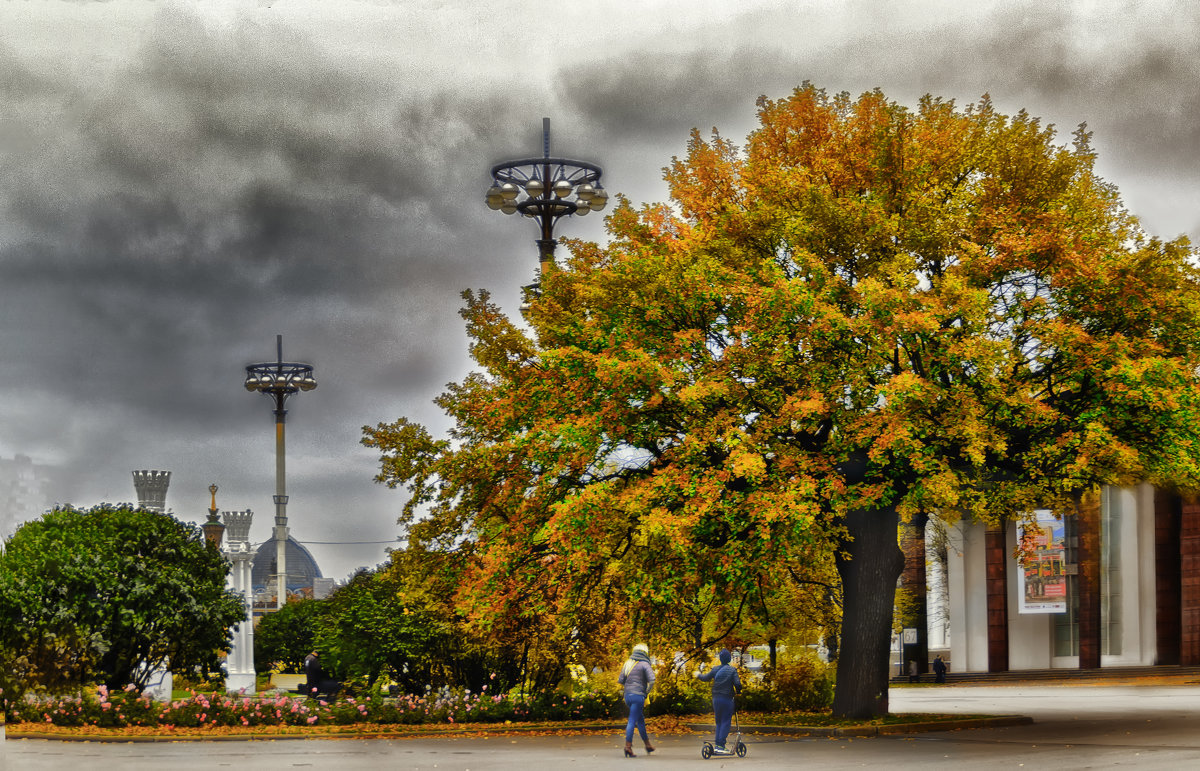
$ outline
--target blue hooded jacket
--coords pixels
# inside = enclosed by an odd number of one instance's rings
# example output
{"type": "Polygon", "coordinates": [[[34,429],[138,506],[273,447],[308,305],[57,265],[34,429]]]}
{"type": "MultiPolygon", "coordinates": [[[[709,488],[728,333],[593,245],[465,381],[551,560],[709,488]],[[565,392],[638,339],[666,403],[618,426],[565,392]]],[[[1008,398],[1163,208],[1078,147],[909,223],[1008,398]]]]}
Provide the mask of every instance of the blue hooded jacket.
{"type": "Polygon", "coordinates": [[[737,669],[728,663],[731,657],[730,651],[722,650],[720,656],[721,664],[709,671],[699,674],[697,678],[703,681],[712,681],[712,694],[713,698],[722,696],[731,698],[743,689],[737,669]]]}

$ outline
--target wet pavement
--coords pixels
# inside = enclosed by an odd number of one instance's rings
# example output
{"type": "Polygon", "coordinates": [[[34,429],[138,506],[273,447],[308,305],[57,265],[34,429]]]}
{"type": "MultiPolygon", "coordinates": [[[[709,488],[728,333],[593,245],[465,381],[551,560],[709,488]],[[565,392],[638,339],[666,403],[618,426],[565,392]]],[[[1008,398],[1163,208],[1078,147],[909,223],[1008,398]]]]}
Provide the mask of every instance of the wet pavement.
{"type": "Polygon", "coordinates": [[[700,759],[701,735],[659,736],[657,752],[647,758],[639,746],[637,760],[623,760],[620,735],[459,737],[407,739],[110,743],[9,740],[0,745],[0,768],[10,771],[105,768],[120,769],[211,769],[243,766],[265,771],[300,768],[355,769],[485,769],[499,771],[554,771],[558,769],[606,769],[623,762],[668,769],[753,767],[761,769],[829,768],[944,768],[951,769],[1042,768],[1067,769],[1133,767],[1144,769],[1200,768],[1200,685],[1153,681],[1139,684],[1108,684],[977,686],[893,688],[890,697],[893,712],[932,712],[964,714],[1026,714],[1036,721],[1031,725],[848,739],[763,736],[746,736],[748,757],[700,759]]]}

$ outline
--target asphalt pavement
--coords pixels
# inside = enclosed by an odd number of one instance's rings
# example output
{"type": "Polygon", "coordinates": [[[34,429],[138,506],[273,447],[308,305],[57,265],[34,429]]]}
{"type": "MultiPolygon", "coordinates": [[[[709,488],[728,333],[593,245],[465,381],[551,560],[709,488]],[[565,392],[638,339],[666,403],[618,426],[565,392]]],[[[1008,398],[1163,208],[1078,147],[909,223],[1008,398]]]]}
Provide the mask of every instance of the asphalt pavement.
{"type": "Polygon", "coordinates": [[[621,735],[452,737],[429,739],[242,741],[152,743],[100,743],[9,739],[0,746],[0,767],[5,771],[37,771],[65,769],[204,769],[245,767],[265,771],[300,768],[356,769],[431,769],[507,771],[556,771],[560,769],[607,769],[621,764],[668,769],[754,769],[944,768],[956,771],[1013,768],[1069,770],[1104,768],[1172,769],[1200,768],[1200,686],[1187,684],[1095,685],[1020,685],[892,688],[890,699],[893,712],[936,712],[969,715],[1027,714],[1035,719],[1032,725],[846,739],[764,736],[746,736],[748,757],[700,759],[701,735],[671,735],[657,738],[658,751],[647,758],[636,740],[638,759],[623,759],[621,735]]]}

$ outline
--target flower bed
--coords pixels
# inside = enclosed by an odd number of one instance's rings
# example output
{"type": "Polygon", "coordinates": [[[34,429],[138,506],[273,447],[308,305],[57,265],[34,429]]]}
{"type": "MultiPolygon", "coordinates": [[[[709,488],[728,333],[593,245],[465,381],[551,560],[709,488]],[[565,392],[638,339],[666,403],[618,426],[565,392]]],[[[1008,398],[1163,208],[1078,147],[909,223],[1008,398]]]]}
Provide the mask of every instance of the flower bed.
{"type": "Polygon", "coordinates": [[[420,696],[346,698],[331,702],[312,700],[286,695],[259,697],[192,692],[189,697],[160,703],[131,690],[110,693],[101,686],[95,694],[64,698],[32,697],[8,705],[9,725],[32,724],[74,728],[88,727],[107,728],[149,727],[168,730],[179,729],[274,726],[355,725],[359,724],[394,725],[445,724],[516,722],[535,720],[579,720],[620,717],[622,704],[617,695],[589,692],[569,696],[560,694],[530,698],[515,695],[445,689],[420,696]]]}

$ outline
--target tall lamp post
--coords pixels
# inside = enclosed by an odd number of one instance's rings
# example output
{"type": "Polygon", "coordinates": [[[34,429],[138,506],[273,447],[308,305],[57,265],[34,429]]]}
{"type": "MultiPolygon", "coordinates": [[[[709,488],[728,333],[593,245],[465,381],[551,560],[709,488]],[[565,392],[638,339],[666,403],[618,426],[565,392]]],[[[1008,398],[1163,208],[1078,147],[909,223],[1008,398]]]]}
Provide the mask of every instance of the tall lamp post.
{"type": "Polygon", "coordinates": [[[608,195],[600,183],[602,169],[590,162],[550,157],[550,118],[543,118],[543,157],[504,161],[492,167],[491,174],[493,182],[485,197],[489,208],[508,214],[519,213],[537,221],[541,236],[537,241],[541,274],[552,265],[556,242],[552,233],[557,220],[566,215],[584,216],[590,211],[598,211],[606,207],[608,195]]]}
{"type": "Polygon", "coordinates": [[[282,608],[286,601],[286,547],[289,536],[286,508],[288,500],[285,485],[285,424],[286,414],[285,403],[288,397],[300,391],[311,391],[318,385],[313,377],[313,366],[308,364],[284,362],[282,358],[282,335],[277,335],[277,362],[247,365],[245,387],[249,391],[262,393],[273,398],[276,434],[276,492],[273,498],[275,506],[275,521],[274,534],[277,544],[277,590],[276,609],[282,608]]]}

